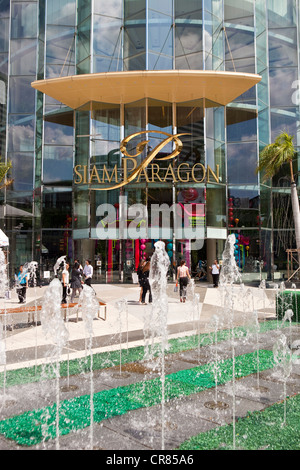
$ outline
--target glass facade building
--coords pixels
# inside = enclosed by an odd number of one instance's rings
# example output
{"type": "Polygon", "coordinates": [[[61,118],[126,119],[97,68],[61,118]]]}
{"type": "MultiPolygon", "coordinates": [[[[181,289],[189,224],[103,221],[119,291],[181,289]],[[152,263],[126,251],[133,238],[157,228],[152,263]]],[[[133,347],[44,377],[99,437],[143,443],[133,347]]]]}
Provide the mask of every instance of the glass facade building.
{"type": "MultiPolygon", "coordinates": [[[[147,0],[0,0],[0,108],[1,112],[0,153],[2,159],[13,163],[9,175],[13,182],[1,191],[1,227],[10,239],[9,262],[11,276],[20,264],[33,260],[39,262],[41,273],[51,270],[57,258],[66,254],[70,260],[91,258],[95,271],[94,282],[130,282],[141,257],[151,256],[154,241],[159,238],[165,241],[173,269],[184,258],[194,275],[200,259],[210,264],[215,258],[221,258],[227,234],[236,233],[237,241],[235,254],[245,282],[266,279],[284,280],[287,270],[287,248],[296,248],[291,206],[289,171],[285,168],[271,181],[264,182],[256,170],[260,150],[284,130],[293,135],[296,151],[300,143],[298,128],[299,115],[300,11],[298,0],[147,0]],[[108,102],[90,100],[75,109],[31,86],[33,82],[70,76],[141,71],[173,71],[209,71],[254,74],[261,76],[261,81],[225,105],[196,95],[187,101],[159,100],[145,92],[135,101],[108,102]],[[177,208],[189,203],[193,208],[186,218],[189,228],[201,227],[203,243],[195,244],[193,237],[176,236],[175,219],[184,215],[171,213],[167,223],[161,215],[155,232],[151,216],[154,204],[177,208]],[[151,222],[143,232],[143,216],[140,221],[141,236],[136,236],[126,230],[126,236],[121,236],[121,220],[124,203],[128,207],[139,204],[146,208],[146,215],[151,222]],[[135,164],[140,165],[157,145],[162,144],[156,160],[125,186],[109,189],[133,169],[133,158],[125,164],[120,142],[134,134],[126,149],[129,156],[138,153],[135,164]],[[172,160],[164,159],[174,151],[175,140],[163,144],[166,135],[179,135],[182,143],[181,153],[172,160]],[[106,205],[114,208],[115,220],[107,218],[101,210],[106,205]],[[103,227],[103,219],[107,224],[107,238],[99,237],[98,227],[103,227]],[[149,145],[138,147],[146,137],[149,145]]],[[[299,161],[296,154],[293,173],[298,174],[299,161]]],[[[126,212],[126,229],[134,219],[126,212]]]]}

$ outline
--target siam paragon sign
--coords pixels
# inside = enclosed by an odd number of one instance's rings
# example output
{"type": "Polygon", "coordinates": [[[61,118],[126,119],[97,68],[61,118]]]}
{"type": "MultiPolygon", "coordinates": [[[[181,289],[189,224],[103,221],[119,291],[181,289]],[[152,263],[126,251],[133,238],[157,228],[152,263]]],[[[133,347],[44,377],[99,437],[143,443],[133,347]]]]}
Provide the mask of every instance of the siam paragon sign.
{"type": "MultiPolygon", "coordinates": [[[[187,162],[180,163],[176,168],[173,159],[179,155],[183,147],[181,136],[191,134],[183,133],[173,135],[160,131],[142,131],[130,135],[121,142],[120,149],[123,155],[121,172],[116,163],[113,168],[104,165],[100,170],[94,165],[90,168],[86,165],[76,165],[74,169],[75,176],[74,185],[91,185],[89,189],[105,191],[121,188],[132,182],[140,182],[141,178],[148,183],[164,183],[168,181],[187,183],[220,182],[218,164],[215,171],[208,166],[198,163],[191,165],[187,162]],[[127,149],[128,143],[133,139],[147,133],[157,133],[166,137],[138,164],[138,158],[149,143],[149,140],[144,140],[136,145],[135,154],[130,154],[127,149]],[[166,155],[162,152],[168,144],[174,145],[171,153],[166,155]],[[164,169],[160,167],[159,162],[172,160],[164,169]]],[[[194,250],[202,248],[205,235],[205,202],[178,202],[171,205],[165,204],[150,204],[151,207],[138,203],[128,206],[127,197],[120,194],[118,206],[108,203],[100,204],[95,211],[98,222],[96,228],[96,239],[135,239],[140,238],[163,239],[172,237],[191,240],[190,249],[194,250]]]]}
{"type": "Polygon", "coordinates": [[[211,182],[211,177],[214,182],[219,182],[219,165],[216,165],[215,173],[208,165],[206,169],[202,163],[196,163],[192,165],[186,162],[181,163],[175,168],[171,162],[166,168],[162,169],[157,162],[172,160],[179,155],[183,147],[183,145],[179,137],[190,134],[184,133],[172,135],[161,131],[140,131],[127,137],[121,142],[120,149],[124,156],[122,159],[123,170],[121,180],[119,175],[117,163],[113,168],[108,168],[104,164],[100,171],[94,164],[89,170],[88,165],[76,165],[74,169],[75,177],[74,184],[78,185],[83,184],[92,184],[91,190],[106,190],[118,189],[134,181],[140,182],[142,175],[147,183],[165,183],[171,176],[172,182],[189,183],[196,183],[211,182]],[[148,144],[150,140],[144,140],[138,144],[134,155],[128,153],[127,148],[127,144],[133,139],[143,134],[153,132],[167,136],[144,158],[138,166],[137,162],[137,158],[143,151],[148,144]],[[175,147],[172,153],[160,158],[155,162],[153,162],[157,156],[172,141],[175,147]]]}

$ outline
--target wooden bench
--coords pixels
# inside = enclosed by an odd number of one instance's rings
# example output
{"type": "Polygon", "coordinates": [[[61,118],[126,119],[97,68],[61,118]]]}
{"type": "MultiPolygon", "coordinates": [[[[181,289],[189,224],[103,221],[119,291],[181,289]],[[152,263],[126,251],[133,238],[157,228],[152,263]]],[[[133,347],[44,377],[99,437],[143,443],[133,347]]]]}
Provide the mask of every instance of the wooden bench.
{"type": "MultiPolygon", "coordinates": [[[[28,313],[28,321],[29,323],[29,319],[30,313],[33,313],[37,311],[41,311],[42,307],[43,306],[39,305],[37,306],[23,306],[11,308],[4,309],[0,309],[0,314],[24,313],[28,313]]],[[[102,320],[106,322],[107,316],[107,305],[104,301],[99,301],[99,306],[98,313],[97,317],[102,320]],[[101,307],[104,307],[104,315],[102,318],[101,313],[101,307]]],[[[65,310],[64,314],[66,320],[66,315],[68,307],[69,308],[73,308],[77,306],[80,306],[76,303],[71,303],[67,304],[61,304],[61,308],[65,310]]],[[[77,323],[78,321],[78,308],[77,310],[77,323]]]]}
{"type": "MultiPolygon", "coordinates": [[[[106,321],[107,317],[107,305],[105,302],[101,301],[99,301],[99,307],[97,315],[98,318],[104,321],[106,321]],[[101,307],[104,307],[104,315],[102,318],[101,313],[101,307]]],[[[71,304],[62,304],[61,307],[65,309],[69,308],[79,307],[82,306],[77,303],[73,303],[71,304]]],[[[78,323],[78,308],[77,308],[76,313],[76,320],[78,323]]],[[[65,320],[66,318],[66,311],[65,313],[65,320]]]]}

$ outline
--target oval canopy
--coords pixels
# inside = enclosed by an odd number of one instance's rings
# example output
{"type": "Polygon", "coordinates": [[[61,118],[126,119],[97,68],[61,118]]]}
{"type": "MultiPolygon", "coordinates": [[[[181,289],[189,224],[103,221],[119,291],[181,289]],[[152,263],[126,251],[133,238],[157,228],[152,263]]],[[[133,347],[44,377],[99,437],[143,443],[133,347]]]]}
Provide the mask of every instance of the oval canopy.
{"type": "Polygon", "coordinates": [[[73,109],[77,109],[89,102],[93,101],[106,103],[121,104],[131,103],[144,98],[150,98],[168,102],[181,103],[204,98],[212,104],[225,106],[232,101],[258,83],[261,79],[260,75],[254,74],[220,71],[186,70],[168,70],[166,71],[132,71],[112,72],[78,75],[55,78],[35,81],[31,83],[32,87],[73,109]]]}

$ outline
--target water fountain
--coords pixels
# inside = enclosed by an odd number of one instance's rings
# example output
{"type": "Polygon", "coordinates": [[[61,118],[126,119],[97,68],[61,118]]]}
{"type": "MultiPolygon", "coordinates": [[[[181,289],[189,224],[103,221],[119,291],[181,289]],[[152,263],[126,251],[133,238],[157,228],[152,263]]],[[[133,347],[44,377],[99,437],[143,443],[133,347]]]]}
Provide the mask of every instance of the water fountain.
{"type": "Polygon", "coordinates": [[[56,379],[56,449],[59,449],[59,420],[60,398],[60,389],[59,385],[60,373],[60,362],[63,349],[68,341],[69,335],[62,316],[61,311],[62,286],[60,281],[55,277],[51,282],[44,296],[41,312],[41,322],[45,337],[51,341],[52,345],[48,353],[48,359],[44,374],[47,376],[50,369],[50,377],[52,372],[56,379]]]}
{"type": "Polygon", "coordinates": [[[90,449],[93,449],[93,437],[94,421],[93,423],[94,409],[93,401],[94,395],[93,370],[93,338],[94,334],[93,327],[93,322],[97,315],[99,308],[99,303],[97,300],[94,290],[88,285],[84,285],[81,293],[79,299],[79,307],[78,307],[84,322],[86,332],[88,336],[88,343],[87,350],[89,355],[90,361],[90,449]]]}
{"type": "MultiPolygon", "coordinates": [[[[122,405],[126,409],[134,410],[156,405],[160,415],[153,414],[156,420],[154,429],[161,432],[159,449],[164,450],[169,444],[169,434],[181,430],[171,417],[179,411],[181,394],[173,409],[170,400],[170,389],[176,398],[177,388],[183,395],[192,388],[197,394],[202,390],[195,385],[208,383],[213,393],[212,400],[201,403],[202,397],[201,393],[191,401],[191,405],[197,401],[214,414],[217,423],[224,413],[231,409],[224,398],[228,392],[232,397],[232,443],[230,447],[234,449],[240,446],[240,436],[238,444],[236,431],[237,413],[237,396],[240,401],[240,389],[236,384],[240,371],[240,364],[236,349],[251,345],[252,359],[257,380],[257,388],[261,394],[260,375],[265,369],[261,368],[259,350],[259,328],[258,313],[254,308],[255,300],[250,290],[241,283],[241,276],[234,260],[233,246],[235,241],[229,236],[224,250],[220,286],[216,293],[221,299],[220,307],[215,309],[208,325],[211,332],[209,346],[210,356],[206,365],[200,362],[200,350],[204,344],[195,342],[193,347],[198,356],[196,367],[186,364],[188,381],[184,381],[184,369],[169,375],[166,353],[172,357],[168,332],[168,322],[169,308],[167,293],[167,274],[169,267],[169,258],[161,241],[155,243],[155,251],[151,259],[150,280],[153,302],[143,308],[144,318],[144,334],[143,355],[138,358],[140,369],[146,375],[146,367],[142,368],[145,362],[150,372],[149,377],[136,384],[125,385],[131,380],[121,381],[125,377],[122,365],[130,348],[128,342],[128,304],[126,299],[120,299],[116,305],[118,311],[116,336],[119,332],[119,349],[115,350],[114,358],[119,354],[119,373],[115,374],[111,363],[103,361],[102,366],[107,368],[105,372],[106,389],[99,392],[99,374],[94,374],[95,363],[94,340],[94,321],[97,316],[99,303],[92,288],[84,286],[78,301],[78,312],[82,318],[85,329],[85,346],[86,362],[84,381],[89,380],[89,393],[78,397],[68,404],[61,400],[61,384],[60,365],[65,349],[69,349],[69,324],[63,319],[61,303],[62,289],[61,282],[55,277],[47,289],[42,305],[41,316],[42,329],[46,338],[50,341],[49,352],[44,358],[46,362],[42,379],[52,382],[55,387],[55,398],[56,408],[45,407],[43,413],[39,415],[44,445],[53,435],[53,408],[56,413],[55,425],[56,429],[55,442],[56,449],[60,449],[60,429],[66,429],[67,425],[63,420],[76,420],[79,414],[81,399],[86,418],[83,426],[89,429],[89,444],[83,442],[82,447],[89,446],[92,450],[100,428],[96,424],[99,420],[121,415],[122,405]],[[236,309],[245,308],[241,316],[246,333],[242,336],[236,327],[237,323],[236,309]],[[229,341],[229,358],[226,353],[219,356],[222,346],[222,338],[229,341]],[[118,375],[121,385],[113,389],[111,384],[118,375]],[[151,386],[157,395],[151,397],[151,386]],[[117,411],[112,409],[117,402],[117,411]],[[151,370],[156,372],[151,377],[151,370]],[[228,384],[228,388],[221,387],[228,384]]],[[[287,397],[287,386],[291,373],[292,362],[297,364],[299,341],[292,341],[291,325],[292,311],[287,309],[278,330],[274,347],[272,351],[277,369],[284,379],[283,386],[284,399],[287,397]],[[290,330],[290,346],[282,330],[288,326],[290,330]]],[[[195,324],[196,337],[201,338],[199,325],[201,309],[199,299],[195,286],[191,282],[185,307],[190,313],[195,324]]],[[[5,362],[5,347],[0,337],[0,361],[5,362]]],[[[145,424],[150,425],[148,421],[141,419],[138,428],[147,436],[145,424]]],[[[65,260],[61,259],[56,265],[56,274],[65,260]]],[[[285,407],[283,423],[287,423],[287,411],[285,407]]],[[[16,428],[21,435],[23,429],[19,424],[16,428]]],[[[256,402],[260,401],[260,396],[256,395],[256,402]]],[[[74,431],[71,423],[69,432],[74,431]]],[[[0,434],[3,433],[0,420],[0,434]]]]}
{"type": "Polygon", "coordinates": [[[152,303],[148,311],[150,315],[147,327],[148,333],[145,344],[146,348],[145,355],[145,359],[153,358],[159,347],[159,354],[157,355],[161,384],[161,414],[162,436],[162,450],[164,450],[165,440],[165,354],[168,342],[168,333],[167,329],[168,311],[167,282],[167,275],[170,263],[170,259],[165,250],[165,245],[162,241],[158,241],[154,244],[155,250],[151,260],[149,279],[152,293],[152,303]]]}
{"type": "Polygon", "coordinates": [[[223,255],[222,269],[220,275],[220,288],[222,300],[222,308],[225,316],[228,320],[231,333],[232,361],[232,412],[233,434],[233,450],[236,446],[235,433],[236,409],[236,392],[235,388],[236,384],[235,373],[235,347],[234,328],[235,324],[234,320],[234,284],[238,282],[241,283],[242,281],[240,273],[234,257],[234,246],[236,238],[234,234],[230,234],[227,238],[223,255]]]}

